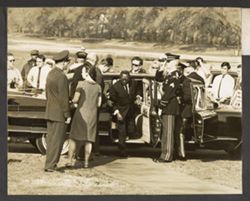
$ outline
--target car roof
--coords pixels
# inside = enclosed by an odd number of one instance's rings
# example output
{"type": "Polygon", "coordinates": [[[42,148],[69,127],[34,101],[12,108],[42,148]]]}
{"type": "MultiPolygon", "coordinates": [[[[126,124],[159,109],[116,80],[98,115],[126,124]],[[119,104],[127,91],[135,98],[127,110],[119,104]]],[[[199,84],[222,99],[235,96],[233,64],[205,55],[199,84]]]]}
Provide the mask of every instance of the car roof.
{"type": "MultiPolygon", "coordinates": [[[[132,73],[131,72],[130,77],[136,79],[151,78],[155,78],[155,75],[153,74],[142,73],[138,74],[139,73],[135,74],[137,73],[132,73]]],[[[105,79],[110,79],[119,78],[120,74],[121,73],[104,73],[103,76],[105,79]]]]}
{"type": "MultiPolygon", "coordinates": [[[[217,75],[221,74],[221,70],[217,69],[213,69],[212,71],[211,69],[211,74],[213,75],[217,75]]],[[[229,70],[228,73],[230,75],[234,77],[237,77],[238,75],[236,71],[229,70]]]]}

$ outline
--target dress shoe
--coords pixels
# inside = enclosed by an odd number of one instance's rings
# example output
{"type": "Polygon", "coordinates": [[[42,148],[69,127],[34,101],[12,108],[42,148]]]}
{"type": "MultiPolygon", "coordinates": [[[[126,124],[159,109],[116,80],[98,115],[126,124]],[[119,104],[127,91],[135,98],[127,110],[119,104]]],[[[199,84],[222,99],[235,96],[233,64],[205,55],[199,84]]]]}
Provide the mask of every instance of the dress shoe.
{"type": "Polygon", "coordinates": [[[118,155],[122,158],[128,158],[128,154],[126,152],[122,152],[118,155]]]}
{"type": "Polygon", "coordinates": [[[48,168],[43,171],[47,172],[55,172],[57,170],[54,168],[48,168]]]}
{"type": "Polygon", "coordinates": [[[153,162],[158,163],[169,163],[173,161],[171,160],[166,160],[159,158],[155,158],[154,160],[153,158],[153,162]]]}
{"type": "Polygon", "coordinates": [[[180,156],[176,158],[179,160],[182,161],[187,161],[187,158],[185,157],[180,156]]]}
{"type": "Polygon", "coordinates": [[[47,172],[58,172],[62,173],[65,171],[61,168],[58,168],[55,164],[54,168],[45,168],[44,171],[47,172]]]}
{"type": "Polygon", "coordinates": [[[65,167],[69,168],[73,168],[75,165],[75,163],[73,162],[69,162],[65,164],[65,167]]]}

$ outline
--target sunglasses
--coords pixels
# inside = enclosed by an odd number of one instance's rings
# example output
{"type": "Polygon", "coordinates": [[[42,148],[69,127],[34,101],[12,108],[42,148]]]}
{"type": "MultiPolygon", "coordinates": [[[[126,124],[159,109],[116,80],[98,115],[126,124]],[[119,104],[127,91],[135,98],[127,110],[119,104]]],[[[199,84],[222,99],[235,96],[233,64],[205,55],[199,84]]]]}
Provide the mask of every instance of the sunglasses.
{"type": "Polygon", "coordinates": [[[158,62],[165,62],[167,60],[165,59],[158,59],[158,62]]]}
{"type": "Polygon", "coordinates": [[[11,59],[13,60],[9,60],[9,62],[15,62],[15,59],[11,59]]]}
{"type": "Polygon", "coordinates": [[[132,65],[137,67],[142,65],[138,64],[133,64],[132,62],[132,65]]]}

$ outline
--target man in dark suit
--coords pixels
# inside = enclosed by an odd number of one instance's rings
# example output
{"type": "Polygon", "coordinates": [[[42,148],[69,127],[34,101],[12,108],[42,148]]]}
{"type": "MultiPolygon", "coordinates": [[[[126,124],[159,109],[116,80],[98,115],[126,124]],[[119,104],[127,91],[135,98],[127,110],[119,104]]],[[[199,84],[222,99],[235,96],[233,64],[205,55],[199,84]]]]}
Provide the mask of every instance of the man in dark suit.
{"type": "Polygon", "coordinates": [[[73,76],[70,80],[70,99],[73,99],[74,95],[77,85],[80,80],[83,80],[82,75],[82,70],[83,66],[86,61],[87,53],[83,51],[77,51],[75,55],[76,59],[76,63],[72,64],[69,68],[71,70],[67,73],[69,74],[73,74],[73,76]]]}
{"type": "Polygon", "coordinates": [[[57,170],[57,163],[59,162],[60,156],[64,141],[65,141],[67,124],[69,124],[71,120],[70,114],[69,99],[69,87],[67,78],[63,71],[67,66],[69,62],[69,51],[65,50],[60,52],[53,57],[56,63],[54,68],[49,72],[46,83],[46,95],[47,101],[46,106],[45,119],[47,119],[47,146],[45,168],[45,172],[53,172],[57,170]]]}
{"type": "Polygon", "coordinates": [[[27,81],[27,77],[30,70],[32,68],[37,65],[36,61],[38,54],[39,56],[39,51],[37,50],[32,50],[30,53],[31,59],[27,61],[23,67],[21,73],[24,83],[24,88],[28,87],[32,87],[31,86],[27,81]]]}
{"type": "Polygon", "coordinates": [[[127,156],[126,149],[126,142],[125,144],[126,136],[127,134],[131,134],[136,131],[135,130],[135,123],[134,125],[135,118],[134,113],[135,107],[134,103],[136,99],[137,91],[137,85],[135,81],[130,78],[130,73],[127,71],[122,71],[120,74],[120,78],[115,84],[111,86],[110,91],[110,98],[112,102],[113,100],[114,106],[114,113],[112,113],[116,116],[118,125],[119,137],[119,144],[118,146],[122,157],[126,157],[127,156]]]}

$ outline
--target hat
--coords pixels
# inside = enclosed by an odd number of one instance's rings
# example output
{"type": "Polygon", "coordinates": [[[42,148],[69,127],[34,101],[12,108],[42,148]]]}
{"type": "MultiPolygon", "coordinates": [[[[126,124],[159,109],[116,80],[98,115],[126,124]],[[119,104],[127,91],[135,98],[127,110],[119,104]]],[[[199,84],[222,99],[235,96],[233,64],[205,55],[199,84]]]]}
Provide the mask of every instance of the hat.
{"type": "Polygon", "coordinates": [[[167,56],[165,54],[161,54],[158,58],[158,61],[161,62],[165,62],[167,60],[167,56]]]}
{"type": "Polygon", "coordinates": [[[178,67],[179,68],[183,70],[184,69],[188,66],[183,63],[179,62],[178,67]]]}
{"type": "Polygon", "coordinates": [[[171,61],[177,59],[181,58],[180,57],[180,55],[177,55],[169,53],[165,53],[165,54],[167,58],[166,57],[167,61],[171,61]]]}
{"type": "Polygon", "coordinates": [[[30,53],[30,55],[39,55],[39,51],[37,50],[32,50],[30,53]]]}
{"type": "Polygon", "coordinates": [[[79,58],[85,59],[87,57],[87,53],[83,51],[80,51],[76,52],[76,57],[79,58]]]}
{"type": "Polygon", "coordinates": [[[53,60],[56,62],[67,61],[69,58],[69,51],[68,50],[64,50],[58,53],[53,56],[53,60]]]}
{"type": "Polygon", "coordinates": [[[46,63],[53,66],[55,62],[53,59],[47,58],[46,57],[45,63],[46,63]]]}

